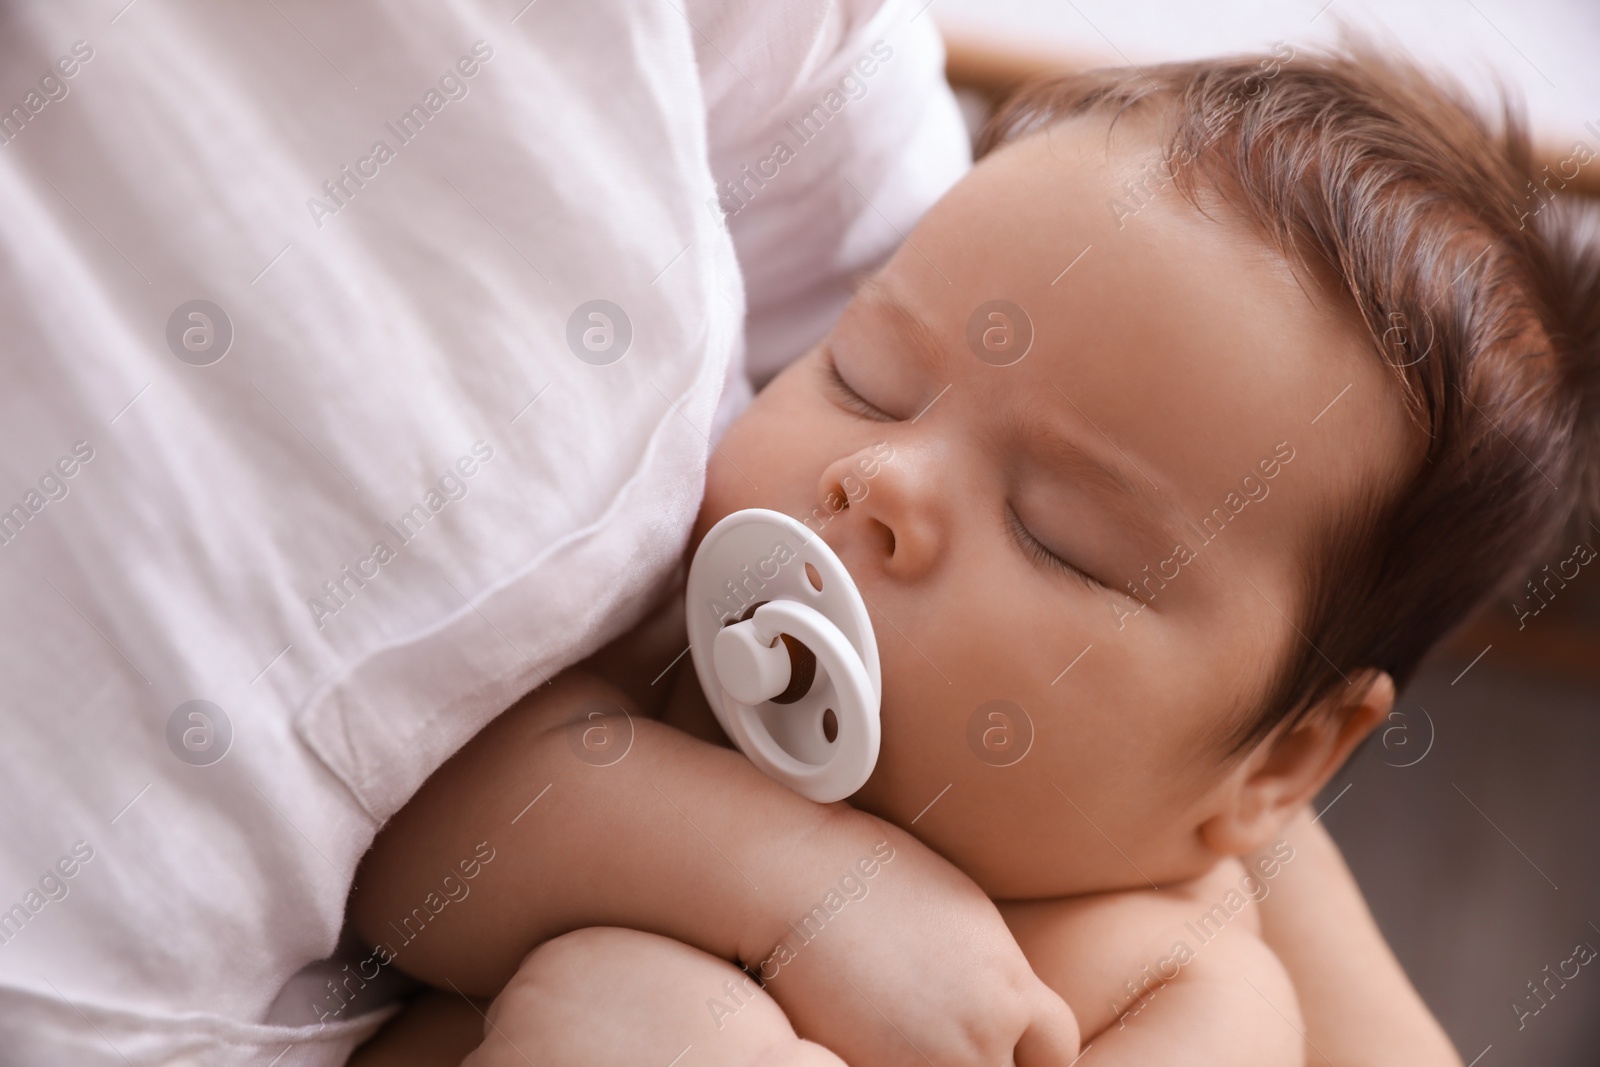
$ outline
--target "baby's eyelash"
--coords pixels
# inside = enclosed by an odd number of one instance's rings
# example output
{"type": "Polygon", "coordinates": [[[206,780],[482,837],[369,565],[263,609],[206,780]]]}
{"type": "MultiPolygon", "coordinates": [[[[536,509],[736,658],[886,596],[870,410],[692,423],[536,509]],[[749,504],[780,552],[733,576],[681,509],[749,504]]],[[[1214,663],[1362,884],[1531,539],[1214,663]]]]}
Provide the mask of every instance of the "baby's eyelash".
{"type": "Polygon", "coordinates": [[[1007,526],[1017,544],[1034,559],[1076,578],[1089,588],[1097,590],[1104,588],[1100,582],[1075,566],[1057,556],[1033,536],[1021,522],[1019,517],[1008,506],[1007,511],[1007,526]]]}
{"type": "Polygon", "coordinates": [[[880,421],[894,421],[893,417],[873,406],[852,389],[843,379],[830,352],[824,359],[824,367],[827,381],[830,389],[845,407],[864,417],[880,421]]]}

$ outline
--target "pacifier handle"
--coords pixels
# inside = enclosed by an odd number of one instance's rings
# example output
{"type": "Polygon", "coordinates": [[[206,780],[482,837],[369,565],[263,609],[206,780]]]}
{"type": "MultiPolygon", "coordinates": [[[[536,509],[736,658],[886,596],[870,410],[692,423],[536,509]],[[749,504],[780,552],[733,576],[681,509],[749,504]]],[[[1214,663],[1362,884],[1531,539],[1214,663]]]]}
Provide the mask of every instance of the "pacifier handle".
{"type": "Polygon", "coordinates": [[[724,628],[714,640],[713,658],[732,739],[753,763],[806,797],[829,803],[852,795],[870,775],[878,757],[881,740],[876,693],[860,657],[838,628],[818,611],[796,601],[775,600],[759,606],[750,619],[724,628]],[[760,719],[755,707],[787,689],[791,672],[789,652],[776,642],[785,633],[803,643],[817,659],[818,667],[833,683],[834,693],[829,705],[836,718],[835,754],[826,762],[818,764],[801,761],[781,747],[760,719]]]}

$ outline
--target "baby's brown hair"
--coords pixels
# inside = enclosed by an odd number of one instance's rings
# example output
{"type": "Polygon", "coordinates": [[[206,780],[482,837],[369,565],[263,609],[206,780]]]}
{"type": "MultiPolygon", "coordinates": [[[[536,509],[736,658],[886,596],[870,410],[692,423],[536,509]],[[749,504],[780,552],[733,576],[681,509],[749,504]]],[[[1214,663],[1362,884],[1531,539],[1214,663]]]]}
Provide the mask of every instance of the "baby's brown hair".
{"type": "Polygon", "coordinates": [[[1299,647],[1273,672],[1265,699],[1222,740],[1230,752],[1243,752],[1283,722],[1298,720],[1362,670],[1380,669],[1403,688],[1429,650],[1499,589],[1517,579],[1569,524],[1590,520],[1600,484],[1600,232],[1595,209],[1566,186],[1597,154],[1581,143],[1554,169],[1536,164],[1524,123],[1503,96],[1498,124],[1479,115],[1459,87],[1433,79],[1409,61],[1358,42],[1314,54],[1278,46],[1272,54],[1076,73],[1035,83],[1012,97],[981,133],[976,154],[1073,116],[1158,111],[1173,124],[1158,174],[1202,211],[1202,192],[1237,210],[1293,261],[1331,282],[1360,317],[1426,440],[1424,456],[1389,491],[1370,490],[1327,519],[1306,567],[1299,647]]]}

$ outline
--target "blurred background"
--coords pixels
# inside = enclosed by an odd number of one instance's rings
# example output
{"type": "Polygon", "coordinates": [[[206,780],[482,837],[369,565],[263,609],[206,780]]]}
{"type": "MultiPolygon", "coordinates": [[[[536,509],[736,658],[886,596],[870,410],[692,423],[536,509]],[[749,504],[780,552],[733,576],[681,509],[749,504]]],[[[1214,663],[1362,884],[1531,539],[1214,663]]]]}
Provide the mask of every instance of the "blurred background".
{"type": "MultiPolygon", "coordinates": [[[[1501,596],[1439,652],[1397,705],[1396,712],[1320,797],[1317,809],[1342,848],[1395,952],[1467,1063],[1476,1067],[1593,1067],[1600,1062],[1600,960],[1580,963],[1600,949],[1600,576],[1600,529],[1584,524],[1550,547],[1527,584],[1501,596]]],[[[1268,48],[1281,39],[1298,48],[1332,41],[1343,26],[1361,30],[1456,78],[1486,102],[1501,84],[1524,102],[1541,155],[1552,163],[1570,157],[1580,143],[1597,157],[1569,189],[1573,196],[1600,197],[1600,0],[1320,0],[1191,4],[1173,0],[938,0],[927,9],[945,34],[950,79],[974,130],[1008,91],[1031,74],[1060,68],[1146,63],[1268,48]]]]}

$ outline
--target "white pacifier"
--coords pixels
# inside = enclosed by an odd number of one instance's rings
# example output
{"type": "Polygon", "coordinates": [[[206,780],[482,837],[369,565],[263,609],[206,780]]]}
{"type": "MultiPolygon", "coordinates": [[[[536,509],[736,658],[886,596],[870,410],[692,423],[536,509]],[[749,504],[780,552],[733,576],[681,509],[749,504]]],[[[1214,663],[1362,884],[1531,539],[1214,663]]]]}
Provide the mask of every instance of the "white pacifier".
{"type": "Polygon", "coordinates": [[[707,533],[690,564],[685,597],[689,639],[694,665],[706,698],[723,729],[745,755],[766,774],[816,802],[833,802],[851,795],[867,781],[879,755],[881,678],[878,650],[865,604],[843,563],[815,532],[785,514],[765,509],[745,509],[726,516],[707,533]]]}

